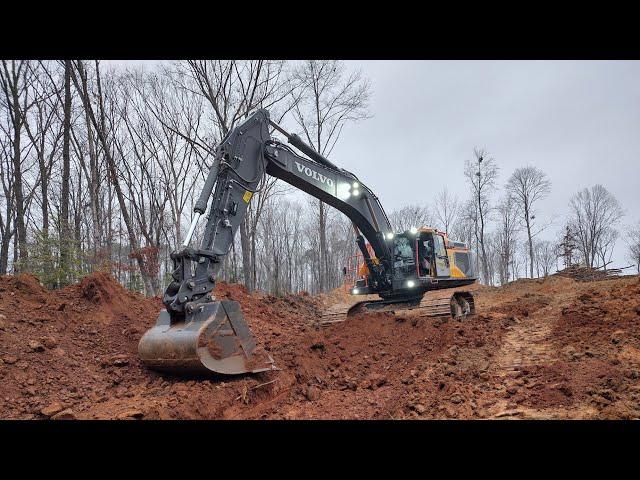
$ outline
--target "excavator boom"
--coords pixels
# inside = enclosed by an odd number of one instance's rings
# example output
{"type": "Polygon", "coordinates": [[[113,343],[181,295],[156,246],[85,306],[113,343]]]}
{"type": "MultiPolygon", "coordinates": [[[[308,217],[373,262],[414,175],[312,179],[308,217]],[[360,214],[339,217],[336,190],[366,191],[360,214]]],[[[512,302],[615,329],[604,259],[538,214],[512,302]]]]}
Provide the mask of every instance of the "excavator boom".
{"type": "Polygon", "coordinates": [[[407,293],[401,288],[394,264],[392,227],[376,195],[353,174],[335,165],[301,140],[298,136],[290,134],[270,120],[268,111],[260,109],[230,131],[217,147],[215,158],[194,209],[194,216],[181,250],[171,254],[173,265],[172,281],[165,290],[163,301],[165,308],[160,314],[155,326],[142,337],[139,344],[139,356],[147,367],[161,370],[202,372],[209,371],[224,374],[236,374],[274,369],[274,362],[267,352],[258,347],[237,302],[216,300],[212,293],[222,260],[230,251],[237,228],[245,218],[248,206],[254,194],[258,192],[266,175],[278,178],[336,208],[351,220],[356,234],[356,241],[368,270],[367,292],[379,294],[386,303],[419,302],[428,285],[407,293]],[[188,246],[200,218],[204,214],[211,199],[206,225],[199,249],[188,246]],[[286,136],[289,143],[305,155],[299,155],[287,145],[270,138],[270,128],[274,128],[286,136]],[[371,256],[367,243],[375,255],[371,256]]]}

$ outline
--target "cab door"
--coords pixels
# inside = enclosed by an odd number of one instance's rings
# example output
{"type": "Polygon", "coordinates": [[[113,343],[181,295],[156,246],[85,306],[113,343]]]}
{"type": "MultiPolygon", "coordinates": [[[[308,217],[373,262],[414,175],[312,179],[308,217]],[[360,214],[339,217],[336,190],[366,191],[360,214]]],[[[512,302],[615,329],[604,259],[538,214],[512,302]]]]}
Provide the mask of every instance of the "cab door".
{"type": "Polygon", "coordinates": [[[441,235],[435,234],[433,236],[434,242],[436,273],[437,277],[450,277],[450,265],[449,260],[444,243],[444,239],[441,235]]]}

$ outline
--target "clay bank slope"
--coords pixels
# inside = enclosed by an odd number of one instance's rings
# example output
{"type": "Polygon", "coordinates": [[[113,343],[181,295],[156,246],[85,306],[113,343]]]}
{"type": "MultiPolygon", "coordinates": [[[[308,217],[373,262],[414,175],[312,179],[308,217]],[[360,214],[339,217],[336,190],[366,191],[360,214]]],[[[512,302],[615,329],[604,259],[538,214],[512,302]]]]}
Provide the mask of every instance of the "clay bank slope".
{"type": "Polygon", "coordinates": [[[92,274],[77,284],[58,291],[43,290],[35,276],[0,276],[0,418],[80,418],[195,419],[224,418],[334,418],[338,419],[419,418],[638,418],[640,414],[640,281],[636,276],[601,282],[576,282],[570,279],[553,277],[542,280],[521,280],[500,288],[478,289],[478,315],[462,322],[414,317],[410,314],[364,314],[319,330],[312,326],[324,307],[343,300],[338,293],[315,297],[304,293],[280,297],[248,292],[240,285],[219,283],[215,295],[240,302],[246,318],[260,344],[272,354],[279,371],[238,377],[181,378],[149,371],[140,364],[136,354],[139,337],[154,323],[162,302],[127,291],[106,274],[92,274]]]}

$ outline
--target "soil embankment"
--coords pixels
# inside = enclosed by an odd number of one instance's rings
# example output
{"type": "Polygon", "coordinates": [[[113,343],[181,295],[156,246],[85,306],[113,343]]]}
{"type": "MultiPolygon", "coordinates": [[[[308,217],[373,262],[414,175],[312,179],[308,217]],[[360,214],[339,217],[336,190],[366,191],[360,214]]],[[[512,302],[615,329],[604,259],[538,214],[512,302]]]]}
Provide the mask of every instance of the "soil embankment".
{"type": "Polygon", "coordinates": [[[93,274],[77,284],[53,293],[42,288],[34,276],[0,276],[0,418],[125,418],[160,419],[179,418],[314,418],[357,419],[398,418],[640,418],[640,277],[625,277],[596,282],[577,282],[569,278],[552,277],[542,280],[520,280],[501,288],[481,288],[477,293],[478,315],[461,322],[386,314],[361,314],[345,322],[317,330],[311,324],[329,304],[343,300],[341,292],[315,297],[303,293],[279,298],[258,293],[250,294],[240,285],[219,283],[215,295],[239,301],[258,342],[271,353],[280,371],[230,378],[179,378],[146,370],[137,359],[137,340],[154,323],[162,302],[128,292],[105,274],[93,274]]]}

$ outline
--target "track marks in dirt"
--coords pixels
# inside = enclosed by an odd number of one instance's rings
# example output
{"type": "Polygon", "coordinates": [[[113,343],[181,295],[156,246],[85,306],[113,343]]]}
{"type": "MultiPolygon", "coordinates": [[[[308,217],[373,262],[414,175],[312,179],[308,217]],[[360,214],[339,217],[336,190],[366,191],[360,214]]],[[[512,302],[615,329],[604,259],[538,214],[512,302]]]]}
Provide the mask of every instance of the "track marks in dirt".
{"type": "Polygon", "coordinates": [[[553,318],[547,317],[532,319],[521,319],[512,316],[507,332],[504,337],[504,342],[498,356],[497,363],[502,375],[506,376],[524,366],[549,364],[553,362],[554,358],[553,348],[549,339],[552,330],[553,318]]]}

